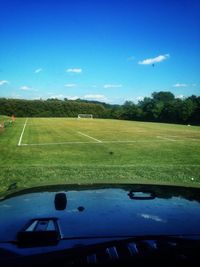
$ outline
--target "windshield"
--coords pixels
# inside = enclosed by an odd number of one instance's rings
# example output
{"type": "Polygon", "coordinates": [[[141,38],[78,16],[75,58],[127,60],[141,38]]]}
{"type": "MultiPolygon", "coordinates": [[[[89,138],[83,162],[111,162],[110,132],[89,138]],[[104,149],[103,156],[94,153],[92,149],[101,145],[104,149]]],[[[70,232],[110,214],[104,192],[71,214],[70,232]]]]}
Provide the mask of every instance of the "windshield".
{"type": "Polygon", "coordinates": [[[0,19],[0,203],[1,236],[0,242],[23,240],[25,229],[29,232],[35,229],[40,232],[46,232],[45,224],[58,229],[59,224],[62,228],[53,236],[67,238],[76,238],[82,236],[125,236],[139,234],[198,234],[199,215],[199,202],[196,197],[200,183],[200,19],[200,2],[195,0],[156,1],[138,0],[107,0],[43,1],[1,0],[0,5],[1,14],[0,19]],[[169,197],[161,198],[153,185],[162,187],[169,192],[169,197]],[[101,185],[101,189],[90,191],[90,185],[101,185]],[[190,217],[194,219],[186,227],[183,222],[190,217]],[[65,187],[75,185],[73,191],[65,187]],[[52,186],[59,186],[59,190],[49,188],[52,186]],[[180,187],[186,188],[179,195],[180,187]],[[79,186],[87,186],[82,192],[79,186]],[[146,185],[145,189],[136,185],[146,185]],[[135,224],[134,230],[129,226],[135,224]],[[23,228],[28,223],[28,228],[23,228]]]}
{"type": "Polygon", "coordinates": [[[199,31],[200,21],[199,17],[200,7],[199,1],[194,0],[156,1],[133,1],[129,0],[121,1],[88,1],[41,1],[1,0],[0,29],[1,34],[0,53],[0,196],[25,188],[53,184],[131,183],[181,185],[199,188],[200,182],[200,82],[199,78],[200,62],[199,31]]]}
{"type": "Polygon", "coordinates": [[[200,0],[194,0],[17,0],[0,0],[0,263],[0,267],[95,266],[153,266],[196,266],[200,249],[200,68],[200,0]]]}

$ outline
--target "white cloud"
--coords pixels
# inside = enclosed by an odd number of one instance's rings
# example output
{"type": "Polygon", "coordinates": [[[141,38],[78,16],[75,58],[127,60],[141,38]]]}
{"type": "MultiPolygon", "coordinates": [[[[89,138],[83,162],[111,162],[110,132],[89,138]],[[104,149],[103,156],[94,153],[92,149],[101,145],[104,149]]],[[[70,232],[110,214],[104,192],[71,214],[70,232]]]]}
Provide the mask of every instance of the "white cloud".
{"type": "Polygon", "coordinates": [[[56,95],[49,96],[51,97],[49,98],[56,99],[63,99],[64,97],[64,95],[60,94],[56,95]]]}
{"type": "Polygon", "coordinates": [[[66,70],[66,72],[71,73],[82,73],[82,69],[80,68],[70,68],[66,70]]]}
{"type": "Polygon", "coordinates": [[[36,74],[41,72],[42,71],[44,70],[41,68],[39,68],[35,70],[34,73],[36,73],[36,74]]]}
{"type": "Polygon", "coordinates": [[[17,94],[12,94],[12,98],[17,99],[23,98],[20,96],[22,95],[17,94]]]}
{"type": "Polygon", "coordinates": [[[69,100],[76,100],[80,97],[76,96],[67,96],[65,97],[69,100]]]}
{"type": "Polygon", "coordinates": [[[75,100],[81,97],[75,96],[66,96],[62,94],[58,94],[56,95],[52,95],[48,98],[55,99],[62,99],[67,98],[69,100],[75,100]]]}
{"type": "Polygon", "coordinates": [[[137,97],[136,98],[137,101],[141,101],[145,98],[143,96],[139,96],[137,97]]]}
{"type": "Polygon", "coordinates": [[[186,97],[182,94],[178,95],[175,97],[179,99],[184,99],[186,97]]]}
{"type": "Polygon", "coordinates": [[[171,56],[168,54],[164,54],[166,55],[160,55],[154,58],[150,58],[146,59],[143,60],[138,62],[138,64],[145,65],[149,65],[161,62],[169,58],[171,56]]]}
{"type": "Polygon", "coordinates": [[[177,83],[172,86],[174,87],[195,87],[198,85],[196,83],[190,84],[181,83],[177,83]]]}
{"type": "Polygon", "coordinates": [[[102,101],[106,101],[107,99],[104,95],[96,94],[88,94],[84,96],[85,99],[92,100],[102,101]]]}
{"type": "Polygon", "coordinates": [[[63,86],[70,88],[76,87],[78,85],[74,84],[66,84],[63,86]]]}
{"type": "Polygon", "coordinates": [[[28,86],[21,86],[20,89],[21,90],[25,91],[29,91],[33,89],[32,88],[28,86]]]}
{"type": "Polygon", "coordinates": [[[123,86],[120,84],[105,84],[103,87],[107,89],[108,88],[120,88],[123,86]]]}
{"type": "Polygon", "coordinates": [[[21,86],[20,89],[20,90],[25,91],[38,92],[38,89],[35,89],[29,86],[23,85],[25,86],[21,86]]]}
{"type": "Polygon", "coordinates": [[[181,83],[177,83],[172,86],[174,87],[187,87],[187,84],[181,83]]]}
{"type": "Polygon", "coordinates": [[[0,86],[6,84],[10,83],[6,80],[0,80],[0,86]]]}

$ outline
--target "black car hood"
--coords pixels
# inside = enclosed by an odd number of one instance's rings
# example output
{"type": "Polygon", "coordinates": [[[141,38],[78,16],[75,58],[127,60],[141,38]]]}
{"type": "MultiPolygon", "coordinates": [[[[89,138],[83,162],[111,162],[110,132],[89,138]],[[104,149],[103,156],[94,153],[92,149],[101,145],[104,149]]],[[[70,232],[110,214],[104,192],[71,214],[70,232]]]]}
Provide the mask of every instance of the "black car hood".
{"type": "Polygon", "coordinates": [[[54,217],[58,219],[62,238],[76,239],[82,238],[121,237],[148,235],[200,235],[200,189],[168,186],[146,185],[90,185],[86,186],[74,185],[70,185],[66,186],[62,185],[28,189],[9,195],[0,201],[0,241],[7,242],[16,240],[18,232],[32,219],[54,217]],[[60,210],[55,208],[55,195],[60,192],[65,193],[67,199],[66,208],[60,210]]]}

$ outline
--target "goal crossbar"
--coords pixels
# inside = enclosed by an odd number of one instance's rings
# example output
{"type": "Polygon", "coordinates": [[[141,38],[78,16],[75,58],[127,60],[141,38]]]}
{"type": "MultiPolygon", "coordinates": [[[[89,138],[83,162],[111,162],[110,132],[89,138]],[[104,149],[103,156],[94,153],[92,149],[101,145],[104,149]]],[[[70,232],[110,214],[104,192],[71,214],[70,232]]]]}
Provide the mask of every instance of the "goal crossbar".
{"type": "Polygon", "coordinates": [[[78,119],[87,118],[88,118],[92,119],[93,117],[93,115],[91,114],[78,114],[78,119]]]}

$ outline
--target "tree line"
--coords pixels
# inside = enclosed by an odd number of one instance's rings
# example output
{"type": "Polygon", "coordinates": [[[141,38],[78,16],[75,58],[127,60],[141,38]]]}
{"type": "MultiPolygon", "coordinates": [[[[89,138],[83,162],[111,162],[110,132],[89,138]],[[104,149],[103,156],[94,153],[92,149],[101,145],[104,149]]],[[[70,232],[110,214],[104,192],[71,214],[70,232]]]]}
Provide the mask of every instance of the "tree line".
{"type": "Polygon", "coordinates": [[[165,92],[161,91],[152,93],[151,97],[146,97],[137,103],[137,104],[131,101],[127,101],[122,105],[113,105],[96,101],[89,101],[80,99],[74,100],[70,100],[66,99],[62,100],[57,99],[37,100],[12,99],[0,98],[0,115],[7,115],[9,116],[14,115],[17,117],[76,117],[80,114],[93,114],[94,117],[99,118],[108,118],[129,120],[148,121],[156,122],[179,123],[200,125],[200,96],[193,95],[183,99],[176,98],[171,92],[165,92]]]}

